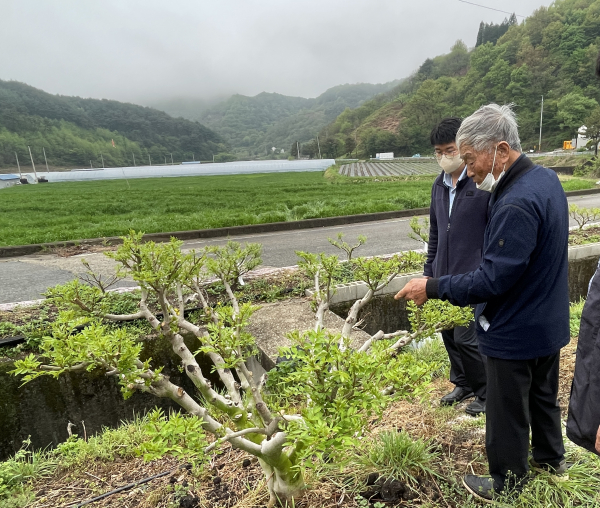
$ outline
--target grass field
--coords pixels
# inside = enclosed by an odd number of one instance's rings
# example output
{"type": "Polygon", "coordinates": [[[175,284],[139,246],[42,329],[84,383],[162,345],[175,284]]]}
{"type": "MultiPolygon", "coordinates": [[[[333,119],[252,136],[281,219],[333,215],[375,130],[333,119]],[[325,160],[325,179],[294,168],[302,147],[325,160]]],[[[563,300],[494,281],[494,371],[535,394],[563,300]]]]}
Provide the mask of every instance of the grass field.
{"type": "MultiPolygon", "coordinates": [[[[396,210],[429,206],[432,176],[411,178],[407,180],[377,181],[367,178],[349,178],[336,175],[326,179],[321,172],[289,173],[146,179],[65,183],[19,186],[0,190],[0,245],[4,246],[122,235],[132,228],[146,233],[211,228],[396,210]]],[[[572,178],[562,183],[570,190],[593,187],[593,182],[572,178]]]]}
{"type": "Polygon", "coordinates": [[[148,233],[221,227],[404,209],[428,206],[433,176],[399,182],[373,182],[366,179],[324,178],[321,172],[289,173],[147,179],[109,181],[81,182],[18,186],[0,190],[0,246],[122,235],[132,228],[148,233]]]}

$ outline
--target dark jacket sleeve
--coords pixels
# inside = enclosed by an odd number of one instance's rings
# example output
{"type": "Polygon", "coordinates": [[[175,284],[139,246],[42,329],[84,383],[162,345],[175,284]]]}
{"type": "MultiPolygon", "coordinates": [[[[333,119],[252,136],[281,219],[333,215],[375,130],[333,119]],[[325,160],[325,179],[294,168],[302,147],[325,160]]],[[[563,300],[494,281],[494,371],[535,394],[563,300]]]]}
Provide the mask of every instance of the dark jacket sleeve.
{"type": "Polygon", "coordinates": [[[428,280],[427,287],[428,297],[446,300],[455,305],[463,306],[485,302],[508,291],[519,279],[528,266],[531,254],[536,245],[539,225],[538,219],[530,212],[516,205],[509,204],[500,208],[494,215],[488,227],[489,237],[480,267],[475,271],[465,274],[452,276],[450,275],[428,280]]]}
{"type": "Polygon", "coordinates": [[[433,277],[433,262],[437,253],[438,241],[438,236],[437,221],[434,197],[433,194],[434,184],[432,188],[430,210],[430,223],[428,247],[427,257],[424,266],[424,276],[429,277],[433,277]]]}

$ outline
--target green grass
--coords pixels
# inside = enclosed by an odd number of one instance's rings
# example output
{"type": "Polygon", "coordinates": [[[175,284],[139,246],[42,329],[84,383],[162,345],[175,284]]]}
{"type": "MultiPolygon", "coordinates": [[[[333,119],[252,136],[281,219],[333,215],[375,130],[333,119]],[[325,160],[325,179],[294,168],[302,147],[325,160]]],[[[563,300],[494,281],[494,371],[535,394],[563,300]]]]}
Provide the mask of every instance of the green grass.
{"type": "Polygon", "coordinates": [[[561,179],[561,183],[565,192],[570,191],[582,190],[591,189],[596,187],[594,180],[587,179],[573,178],[562,180],[561,179]]]}
{"type": "Polygon", "coordinates": [[[0,190],[0,245],[4,246],[122,235],[133,229],[148,233],[221,227],[405,209],[429,206],[432,177],[420,178],[399,182],[375,182],[363,179],[329,181],[319,172],[291,173],[143,179],[109,181],[81,182],[17,186],[0,190]]]}
{"type": "MultiPolygon", "coordinates": [[[[148,233],[223,227],[408,209],[429,206],[431,184],[435,176],[417,177],[396,181],[374,181],[368,178],[349,178],[331,174],[331,169],[326,178],[319,172],[214,176],[146,179],[64,183],[17,186],[0,190],[0,246],[6,246],[124,235],[131,229],[148,233]]],[[[593,181],[570,178],[562,182],[566,191],[594,187],[593,181]]]]}

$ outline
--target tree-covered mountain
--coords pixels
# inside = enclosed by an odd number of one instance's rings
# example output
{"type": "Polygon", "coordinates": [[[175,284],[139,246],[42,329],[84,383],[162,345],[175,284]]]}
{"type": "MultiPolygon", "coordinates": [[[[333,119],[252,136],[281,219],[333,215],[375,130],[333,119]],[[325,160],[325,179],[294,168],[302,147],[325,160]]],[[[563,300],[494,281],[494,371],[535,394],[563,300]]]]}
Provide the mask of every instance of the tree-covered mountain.
{"type": "Polygon", "coordinates": [[[309,99],[264,92],[252,97],[234,95],[227,100],[203,112],[198,119],[205,125],[222,135],[234,148],[237,153],[244,156],[264,155],[271,152],[271,148],[284,149],[288,155],[291,144],[296,141],[304,142],[313,138],[318,131],[332,121],[347,108],[355,108],[370,98],[397,85],[398,81],[384,84],[350,84],[340,85],[329,89],[318,97],[309,99]]]}
{"type": "Polygon", "coordinates": [[[68,167],[87,166],[101,167],[103,157],[106,167],[132,165],[134,155],[138,165],[147,163],[151,157],[153,164],[164,163],[165,156],[170,163],[171,153],[175,161],[196,159],[211,160],[213,155],[227,150],[227,145],[223,138],[200,123],[173,117],[155,109],[115,101],[53,95],[19,82],[0,80],[0,167],[16,166],[15,151],[22,164],[30,164],[28,145],[32,148],[34,158],[38,163],[43,162],[43,147],[51,165],[68,167]]]}
{"type": "Polygon", "coordinates": [[[461,40],[456,43],[450,53],[426,60],[414,75],[386,94],[371,99],[358,108],[346,110],[332,123],[320,131],[321,148],[326,156],[339,156],[352,152],[364,157],[372,156],[377,152],[393,151],[400,156],[432,152],[429,142],[429,130],[442,118],[450,115],[465,117],[486,103],[514,103],[518,115],[523,149],[535,149],[538,144],[541,100],[544,96],[542,148],[552,149],[562,146],[562,142],[575,136],[578,128],[598,109],[600,101],[600,84],[594,76],[594,67],[600,46],[600,0],[558,0],[549,7],[542,7],[520,24],[507,21],[506,32],[495,42],[486,42],[469,51],[461,40]]]}

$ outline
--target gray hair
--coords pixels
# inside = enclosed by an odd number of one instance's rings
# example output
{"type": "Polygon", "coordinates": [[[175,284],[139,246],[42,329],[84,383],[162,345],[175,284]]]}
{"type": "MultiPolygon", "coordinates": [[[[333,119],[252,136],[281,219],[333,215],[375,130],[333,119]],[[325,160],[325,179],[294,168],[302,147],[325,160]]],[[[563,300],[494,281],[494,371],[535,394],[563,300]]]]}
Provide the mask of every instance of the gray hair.
{"type": "Polygon", "coordinates": [[[477,151],[488,151],[492,149],[494,145],[502,141],[506,141],[509,145],[511,149],[521,152],[521,147],[516,116],[512,109],[512,104],[507,105],[489,104],[481,107],[470,116],[464,119],[457,133],[456,140],[457,146],[465,145],[470,146],[477,151]]]}

